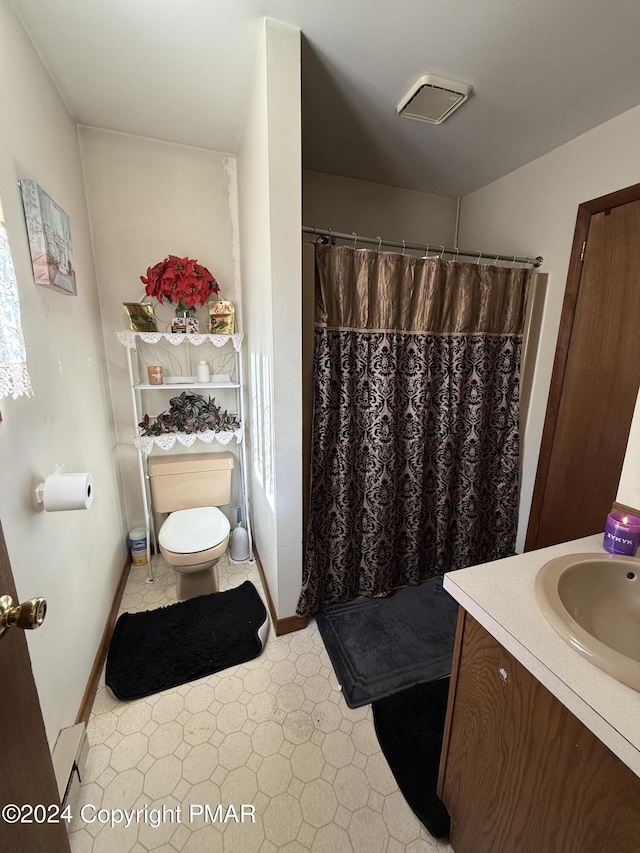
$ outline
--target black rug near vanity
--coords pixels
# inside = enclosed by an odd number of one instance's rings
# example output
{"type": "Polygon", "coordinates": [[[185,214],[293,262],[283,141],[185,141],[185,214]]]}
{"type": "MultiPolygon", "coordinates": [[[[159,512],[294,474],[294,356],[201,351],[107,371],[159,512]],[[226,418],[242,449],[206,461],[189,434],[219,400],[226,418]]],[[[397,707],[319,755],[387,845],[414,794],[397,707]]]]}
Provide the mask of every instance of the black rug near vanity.
{"type": "Polygon", "coordinates": [[[316,615],[318,626],[348,707],[354,708],[373,702],[417,684],[441,679],[450,675],[457,619],[458,605],[442,586],[442,577],[433,577],[416,587],[403,587],[386,598],[360,598],[327,608],[316,615]]]}
{"type": "Polygon", "coordinates": [[[437,781],[446,714],[449,683],[449,677],[440,680],[418,685],[373,703],[372,707],[376,734],[384,755],[405,799],[417,817],[432,835],[439,838],[448,836],[450,828],[450,816],[436,793],[437,781]]]}
{"type": "Polygon", "coordinates": [[[107,656],[105,682],[118,699],[129,700],[141,698],[203,677],[258,657],[263,647],[258,632],[267,619],[266,609],[254,585],[248,581],[235,588],[190,599],[158,609],[136,613],[124,613],[117,620],[107,656]]]}

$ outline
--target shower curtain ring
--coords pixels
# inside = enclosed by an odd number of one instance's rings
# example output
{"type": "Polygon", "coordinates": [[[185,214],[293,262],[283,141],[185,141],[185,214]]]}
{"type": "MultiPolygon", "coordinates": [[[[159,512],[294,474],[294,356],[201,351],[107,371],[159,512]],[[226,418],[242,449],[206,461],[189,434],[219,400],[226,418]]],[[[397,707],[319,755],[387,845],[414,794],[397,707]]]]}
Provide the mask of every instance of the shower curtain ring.
{"type": "Polygon", "coordinates": [[[382,241],[382,239],[379,235],[377,238],[378,242],[377,251],[379,253],[381,249],[382,241]]]}
{"type": "Polygon", "coordinates": [[[405,253],[406,246],[406,242],[404,239],[402,242],[402,254],[404,257],[405,253]]]}
{"type": "Polygon", "coordinates": [[[482,257],[482,252],[478,252],[478,256],[475,263],[477,264],[475,265],[479,265],[480,261],[482,257]]]}
{"type": "Polygon", "coordinates": [[[496,266],[499,258],[499,253],[496,253],[495,258],[495,262],[496,266]]]}
{"type": "Polygon", "coordinates": [[[356,250],[357,246],[357,242],[358,236],[356,232],[351,232],[354,238],[353,243],[353,250],[356,250]]]}
{"type": "Polygon", "coordinates": [[[515,266],[516,258],[516,256],[514,255],[511,262],[512,266],[515,266]]]}
{"type": "Polygon", "coordinates": [[[455,261],[457,262],[459,254],[459,248],[457,247],[455,247],[455,261]]]}
{"type": "Polygon", "coordinates": [[[328,245],[331,246],[332,244],[332,229],[329,228],[328,231],[328,245]]]}
{"type": "Polygon", "coordinates": [[[445,249],[446,248],[442,245],[441,244],[440,249],[439,259],[442,259],[445,249]]]}

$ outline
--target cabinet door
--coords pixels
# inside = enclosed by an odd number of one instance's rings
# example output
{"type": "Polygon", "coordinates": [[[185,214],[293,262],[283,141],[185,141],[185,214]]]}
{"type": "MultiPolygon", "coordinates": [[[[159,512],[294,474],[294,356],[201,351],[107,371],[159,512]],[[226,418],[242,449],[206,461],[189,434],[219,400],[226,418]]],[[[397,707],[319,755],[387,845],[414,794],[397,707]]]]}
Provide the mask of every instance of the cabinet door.
{"type": "Polygon", "coordinates": [[[640,780],[482,627],[467,614],[458,629],[463,631],[456,683],[452,687],[448,723],[449,739],[444,748],[441,776],[441,796],[452,817],[451,843],[456,853],[622,853],[636,853],[640,848],[640,780]]]}

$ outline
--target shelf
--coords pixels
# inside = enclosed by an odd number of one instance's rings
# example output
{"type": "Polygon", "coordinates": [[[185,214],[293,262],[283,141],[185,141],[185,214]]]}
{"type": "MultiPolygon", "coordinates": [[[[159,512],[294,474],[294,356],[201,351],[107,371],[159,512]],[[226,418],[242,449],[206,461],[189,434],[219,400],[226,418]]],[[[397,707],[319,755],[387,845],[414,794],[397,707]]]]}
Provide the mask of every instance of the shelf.
{"type": "MultiPolygon", "coordinates": [[[[253,554],[249,506],[249,485],[244,420],[243,334],[221,335],[206,333],[177,334],[169,332],[136,332],[126,329],[115,333],[126,352],[133,421],[132,439],[137,451],[144,520],[149,548],[153,539],[157,552],[159,548],[147,465],[149,455],[157,449],[168,452],[178,444],[188,449],[198,442],[208,446],[211,453],[235,441],[238,447],[234,451],[240,476],[241,497],[249,540],[251,559],[253,554]],[[142,408],[160,409],[167,397],[178,396],[188,390],[196,394],[213,396],[216,391],[225,391],[224,399],[229,414],[239,426],[225,430],[210,430],[194,433],[163,433],[159,435],[143,435],[140,423],[143,416],[142,408]],[[172,356],[171,349],[185,345],[197,347],[205,345],[204,357],[219,364],[220,369],[212,372],[208,382],[198,383],[192,360],[203,356],[188,351],[172,356]],[[146,362],[151,355],[157,362],[160,351],[180,368],[174,367],[164,378],[172,377],[179,381],[153,385],[147,381],[146,362]],[[145,396],[146,391],[164,391],[165,395],[145,396]],[[221,351],[224,346],[230,347],[225,351],[212,352],[210,348],[221,351]],[[233,360],[233,368],[229,369],[228,360],[233,360]],[[157,352],[151,347],[159,343],[157,352]]],[[[154,583],[153,565],[149,559],[147,583],[154,583]]],[[[158,417],[148,413],[150,419],[158,417]]]]}
{"type": "Polygon", "coordinates": [[[224,445],[229,444],[235,437],[237,444],[242,444],[244,436],[244,427],[240,426],[234,430],[223,431],[219,430],[208,430],[196,433],[165,433],[155,436],[143,436],[138,434],[134,440],[135,446],[144,453],[148,455],[155,446],[168,451],[175,446],[176,442],[185,447],[191,447],[197,440],[210,444],[216,441],[224,445]]]}
{"type": "Polygon", "coordinates": [[[166,340],[174,346],[179,346],[185,343],[195,346],[200,346],[205,343],[209,343],[219,348],[231,341],[236,352],[240,351],[243,337],[242,333],[227,335],[204,333],[194,333],[184,334],[161,332],[135,332],[131,330],[121,330],[116,333],[119,342],[129,349],[136,349],[139,341],[149,344],[157,343],[161,340],[166,340]]]}
{"type": "Polygon", "coordinates": [[[174,389],[228,389],[238,389],[241,387],[239,383],[165,383],[161,385],[139,384],[133,386],[134,390],[142,391],[153,390],[170,391],[174,389]]]}

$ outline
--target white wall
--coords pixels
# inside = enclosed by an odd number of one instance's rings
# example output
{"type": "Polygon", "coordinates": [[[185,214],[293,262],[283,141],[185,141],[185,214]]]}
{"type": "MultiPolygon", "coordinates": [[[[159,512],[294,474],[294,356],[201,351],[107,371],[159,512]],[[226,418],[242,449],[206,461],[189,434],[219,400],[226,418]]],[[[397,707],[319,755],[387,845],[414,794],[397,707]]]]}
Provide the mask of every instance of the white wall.
{"type": "Polygon", "coordinates": [[[620,503],[640,511],[640,393],[637,399],[624,461],[616,500],[620,503]]]}
{"type": "Polygon", "coordinates": [[[267,19],[260,47],[255,83],[238,152],[238,181],[243,295],[249,366],[254,365],[250,386],[251,397],[267,401],[260,421],[251,420],[252,497],[254,530],[262,563],[279,618],[294,615],[300,590],[302,549],[301,254],[300,46],[299,29],[267,19]],[[269,452],[273,451],[274,496],[270,497],[269,452]],[[257,448],[261,446],[262,475],[256,462],[257,448]]]}
{"type": "Polygon", "coordinates": [[[422,244],[454,246],[457,199],[439,196],[308,170],[303,170],[303,221],[305,225],[375,237],[380,236],[387,240],[412,242],[422,244]]]}
{"type": "Polygon", "coordinates": [[[49,741],[53,743],[60,728],[74,723],[125,559],[125,529],[121,513],[100,315],[76,126],[6,0],[0,0],[0,114],[4,118],[0,142],[0,193],[17,274],[28,361],[35,397],[0,402],[3,420],[0,424],[1,517],[19,595],[23,599],[43,594],[50,608],[42,629],[28,633],[29,648],[49,741]],[[36,180],[69,215],[75,256],[78,295],[74,298],[34,284],[18,181],[21,177],[36,180]],[[51,472],[56,464],[63,464],[68,472],[90,470],[95,478],[95,502],[89,511],[46,513],[34,508],[33,488],[51,472]]]}
{"type": "MultiPolygon", "coordinates": [[[[220,298],[238,301],[238,260],[236,256],[237,233],[232,220],[236,205],[235,158],[229,155],[110,131],[80,127],[80,138],[101,306],[113,408],[117,433],[117,450],[122,473],[128,530],[144,523],[137,457],[132,441],[134,435],[125,348],[116,339],[116,330],[129,327],[122,302],[146,300],[157,306],[158,328],[164,332],[175,308],[168,304],[161,306],[152,297],[145,297],[140,275],[169,254],[194,257],[210,269],[221,287],[220,298]]],[[[167,373],[195,374],[186,366],[189,355],[197,361],[214,351],[193,350],[185,345],[176,349],[159,347],[144,352],[150,363],[162,363],[167,373]],[[184,365],[184,370],[177,369],[176,358],[184,365]]],[[[147,394],[143,403],[158,406],[156,413],[169,406],[170,391],[147,394]]],[[[232,505],[239,501],[239,472],[235,470],[232,505]]],[[[223,393],[216,392],[216,402],[228,405],[223,393]]],[[[206,307],[198,312],[202,324],[207,322],[206,307]]],[[[196,442],[193,451],[204,450],[204,445],[196,442]]],[[[235,512],[229,515],[235,522],[235,512]]]]}
{"type": "MultiPolygon", "coordinates": [[[[502,253],[544,257],[543,271],[549,272],[549,280],[529,416],[523,442],[523,470],[518,547],[523,548],[538,458],[570,254],[578,205],[583,202],[640,182],[640,106],[596,128],[495,182],[465,197],[461,208],[460,245],[502,253]]],[[[628,460],[622,480],[618,500],[633,506],[638,505],[640,472],[636,466],[635,477],[630,474],[630,466],[637,465],[640,443],[640,418],[636,418],[629,443],[628,460]]]]}

